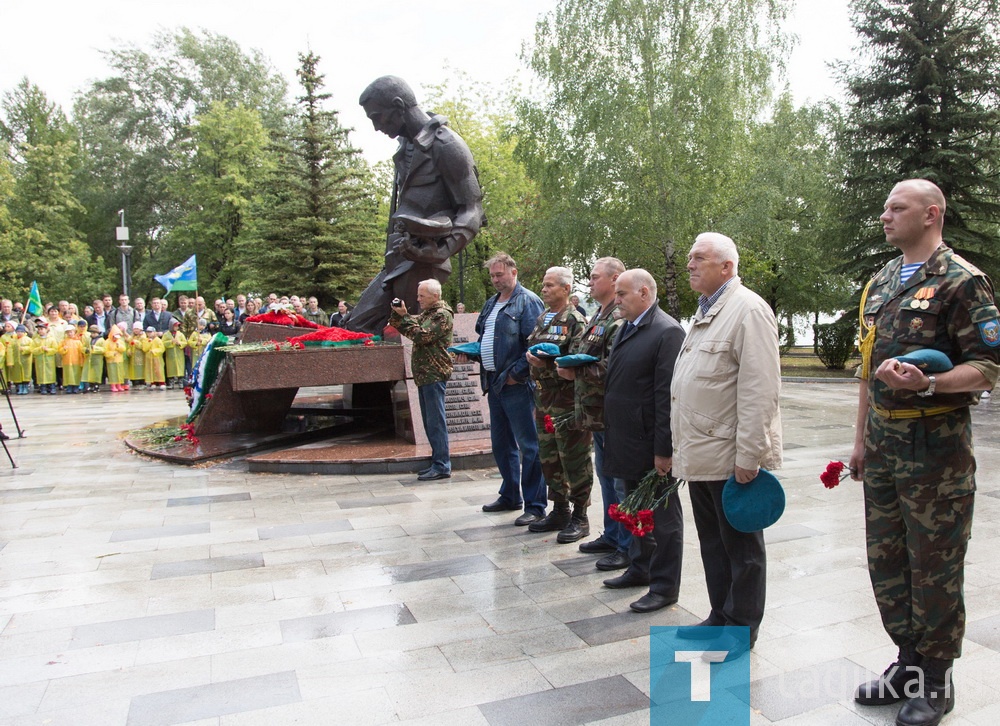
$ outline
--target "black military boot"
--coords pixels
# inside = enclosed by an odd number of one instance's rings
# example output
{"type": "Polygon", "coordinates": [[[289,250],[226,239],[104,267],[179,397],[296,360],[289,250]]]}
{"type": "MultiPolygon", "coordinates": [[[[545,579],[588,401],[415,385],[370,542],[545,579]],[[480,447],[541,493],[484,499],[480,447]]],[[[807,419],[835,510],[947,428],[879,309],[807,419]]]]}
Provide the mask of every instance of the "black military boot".
{"type": "Polygon", "coordinates": [[[895,703],[906,698],[904,690],[908,685],[918,683],[920,679],[920,672],[918,668],[921,662],[921,656],[911,644],[899,647],[899,654],[896,661],[887,668],[879,678],[860,685],[855,694],[855,700],[858,704],[868,706],[877,706],[895,703]]]}
{"type": "Polygon", "coordinates": [[[567,527],[571,518],[569,504],[568,502],[554,502],[552,510],[543,518],[528,525],[529,531],[534,532],[560,531],[567,527]]]}
{"type": "Polygon", "coordinates": [[[590,531],[588,515],[585,508],[574,506],[573,514],[567,526],[558,533],[557,538],[557,543],[570,543],[575,542],[589,535],[590,531]]]}
{"type": "Polygon", "coordinates": [[[951,670],[954,660],[944,659],[924,658],[922,664],[923,676],[923,688],[917,696],[910,698],[904,703],[896,717],[896,726],[937,726],[946,714],[952,711],[955,705],[951,670]]]}

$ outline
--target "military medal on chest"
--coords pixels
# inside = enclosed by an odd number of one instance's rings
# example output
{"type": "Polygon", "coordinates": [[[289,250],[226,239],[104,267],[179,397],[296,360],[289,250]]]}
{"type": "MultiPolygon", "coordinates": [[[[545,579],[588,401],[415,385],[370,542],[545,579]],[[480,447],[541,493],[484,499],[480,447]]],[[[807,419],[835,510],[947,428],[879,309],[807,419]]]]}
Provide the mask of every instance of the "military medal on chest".
{"type": "Polygon", "coordinates": [[[911,309],[927,310],[930,305],[929,300],[934,297],[936,290],[934,287],[924,287],[915,291],[914,296],[910,303],[911,309]]]}

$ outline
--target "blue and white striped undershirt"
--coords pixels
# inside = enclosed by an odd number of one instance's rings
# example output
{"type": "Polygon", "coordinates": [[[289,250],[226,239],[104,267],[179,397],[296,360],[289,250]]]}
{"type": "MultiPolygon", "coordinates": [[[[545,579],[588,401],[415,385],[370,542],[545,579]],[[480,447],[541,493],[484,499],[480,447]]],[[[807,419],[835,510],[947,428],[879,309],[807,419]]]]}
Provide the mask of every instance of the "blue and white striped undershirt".
{"type": "Polygon", "coordinates": [[[488,371],[495,371],[496,369],[493,350],[494,346],[494,334],[496,321],[498,314],[506,305],[508,301],[501,302],[498,300],[485,322],[484,329],[481,341],[480,354],[483,368],[488,371]]]}
{"type": "Polygon", "coordinates": [[[908,280],[925,262],[919,262],[917,263],[903,264],[900,271],[900,285],[905,284],[908,280]]]}

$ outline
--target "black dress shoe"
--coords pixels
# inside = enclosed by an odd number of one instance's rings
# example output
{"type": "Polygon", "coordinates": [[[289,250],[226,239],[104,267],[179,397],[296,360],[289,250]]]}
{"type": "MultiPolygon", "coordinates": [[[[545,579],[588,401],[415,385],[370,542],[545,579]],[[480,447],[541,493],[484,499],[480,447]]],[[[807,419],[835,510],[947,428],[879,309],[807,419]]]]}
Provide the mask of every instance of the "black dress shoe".
{"type": "Polygon", "coordinates": [[[670,596],[649,592],[638,600],[630,604],[630,609],[635,612],[640,613],[646,613],[655,611],[676,603],[679,600],[677,595],[670,596]]]}
{"type": "Polygon", "coordinates": [[[428,473],[433,470],[433,467],[428,467],[426,468],[421,470],[417,472],[418,476],[428,473]]]}
{"type": "Polygon", "coordinates": [[[702,655],[703,662],[719,662],[713,651],[724,651],[726,654],[721,662],[731,662],[740,658],[754,647],[754,642],[746,640],[742,638],[737,638],[730,634],[726,633],[706,644],[707,652],[702,655]]]}
{"type": "Polygon", "coordinates": [[[649,586],[649,579],[637,573],[630,569],[628,569],[621,575],[617,577],[602,581],[606,587],[613,589],[620,589],[634,587],[649,586]]]}
{"type": "Polygon", "coordinates": [[[630,559],[626,553],[616,550],[614,552],[598,560],[595,564],[596,568],[603,571],[611,571],[625,569],[631,564],[630,559]]]}
{"type": "Polygon", "coordinates": [[[711,640],[719,637],[719,632],[713,628],[724,626],[724,622],[718,622],[710,617],[693,626],[689,626],[679,627],[676,632],[676,637],[683,639],[696,640],[711,640]]]}
{"type": "Polygon", "coordinates": [[[514,520],[514,526],[526,526],[542,519],[542,515],[539,515],[532,512],[526,512],[514,520]]]}
{"type": "Polygon", "coordinates": [[[451,478],[451,473],[432,470],[417,477],[418,481],[430,481],[451,478]]]}
{"type": "Polygon", "coordinates": [[[513,511],[521,509],[521,504],[514,505],[501,498],[497,498],[494,502],[482,505],[482,511],[487,512],[513,511]]]}
{"type": "Polygon", "coordinates": [[[598,554],[611,553],[616,551],[616,547],[605,540],[602,536],[595,540],[587,542],[581,543],[578,548],[580,552],[587,554],[598,554]]]}

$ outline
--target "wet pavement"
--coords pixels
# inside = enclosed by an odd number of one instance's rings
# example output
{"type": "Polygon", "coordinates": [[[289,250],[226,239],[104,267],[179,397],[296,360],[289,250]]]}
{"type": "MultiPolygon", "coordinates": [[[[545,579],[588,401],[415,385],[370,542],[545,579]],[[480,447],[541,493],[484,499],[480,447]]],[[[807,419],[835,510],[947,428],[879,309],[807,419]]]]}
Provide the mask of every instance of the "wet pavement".
{"type": "MultiPolygon", "coordinates": [[[[136,391],[126,394],[12,397],[27,437],[6,442],[20,468],[0,470],[0,725],[305,724],[648,724],[650,625],[691,625],[706,616],[708,607],[695,530],[687,506],[683,581],[679,604],[649,615],[634,615],[627,606],[645,590],[607,590],[590,557],[546,534],[532,534],[511,524],[517,513],[484,514],[479,506],[494,499],[499,482],[492,469],[459,471],[450,481],[417,482],[414,474],[310,475],[251,473],[240,458],[185,468],[127,452],[120,438],[127,430],[185,413],[181,393],[136,391]]],[[[858,680],[884,668],[895,653],[881,626],[866,574],[861,489],[851,481],[826,491],[817,478],[830,459],[846,460],[852,446],[856,389],[853,384],[787,383],[783,392],[785,466],[779,473],[789,501],[783,518],[768,531],[768,609],[751,657],[751,724],[892,724],[895,709],[855,707],[850,695],[858,680]]],[[[944,723],[992,726],[1000,721],[1000,407],[999,394],[974,410],[979,492],[965,581],[969,623],[964,655],[955,667],[957,707],[944,723]]],[[[601,522],[599,499],[590,508],[593,535],[601,522]]],[[[5,408],[0,419],[7,434],[15,429],[5,408]]]]}

